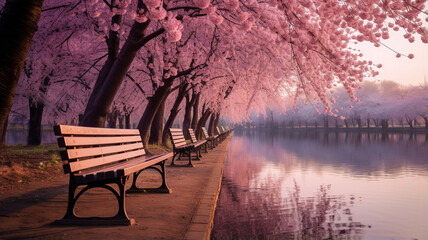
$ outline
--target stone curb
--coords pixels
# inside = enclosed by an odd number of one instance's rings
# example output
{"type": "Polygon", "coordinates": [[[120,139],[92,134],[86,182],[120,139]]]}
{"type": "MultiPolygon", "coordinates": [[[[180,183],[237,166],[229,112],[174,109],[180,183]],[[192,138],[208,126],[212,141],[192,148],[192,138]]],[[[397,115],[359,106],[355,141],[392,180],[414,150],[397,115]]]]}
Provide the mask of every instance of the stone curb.
{"type": "Polygon", "coordinates": [[[194,214],[192,218],[191,223],[187,231],[184,239],[193,240],[210,239],[210,235],[213,224],[214,216],[215,211],[218,198],[220,191],[224,165],[229,145],[233,133],[221,144],[228,144],[218,152],[215,158],[219,159],[212,171],[209,181],[205,189],[205,191],[198,204],[197,209],[194,214]]]}

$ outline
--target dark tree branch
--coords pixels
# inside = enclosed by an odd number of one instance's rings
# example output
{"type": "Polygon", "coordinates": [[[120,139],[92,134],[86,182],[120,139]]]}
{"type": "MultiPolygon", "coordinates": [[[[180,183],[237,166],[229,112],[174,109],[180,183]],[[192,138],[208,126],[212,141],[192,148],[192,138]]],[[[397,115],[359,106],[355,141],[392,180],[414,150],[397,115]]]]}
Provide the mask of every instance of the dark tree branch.
{"type": "Polygon", "coordinates": [[[135,79],[128,73],[126,75],[138,88],[145,96],[146,93],[145,92],[139,83],[137,83],[135,79]]]}
{"type": "Polygon", "coordinates": [[[140,48],[146,44],[148,42],[154,38],[160,35],[165,32],[165,29],[163,28],[161,28],[157,30],[148,35],[141,39],[138,43],[139,48],[140,48]]]}
{"type": "Polygon", "coordinates": [[[75,32],[72,32],[69,36],[60,43],[54,48],[56,48],[60,47],[60,46],[70,39],[75,32]]]}

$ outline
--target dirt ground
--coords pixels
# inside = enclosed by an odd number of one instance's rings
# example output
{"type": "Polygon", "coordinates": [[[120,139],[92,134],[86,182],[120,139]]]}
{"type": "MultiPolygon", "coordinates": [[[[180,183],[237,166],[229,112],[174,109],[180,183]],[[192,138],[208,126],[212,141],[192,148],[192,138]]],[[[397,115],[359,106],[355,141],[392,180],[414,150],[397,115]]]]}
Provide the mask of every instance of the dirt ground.
{"type": "MultiPolygon", "coordinates": [[[[29,157],[27,152],[23,154],[2,152],[0,170],[0,239],[87,239],[91,238],[116,239],[120,238],[133,239],[184,239],[189,229],[207,185],[212,179],[214,169],[219,166],[223,166],[230,137],[214,150],[204,154],[201,161],[194,161],[195,168],[166,167],[166,174],[167,184],[173,193],[168,194],[126,194],[126,209],[129,217],[135,219],[136,224],[131,226],[63,226],[55,225],[54,221],[62,218],[65,213],[67,205],[68,183],[68,176],[63,173],[61,162],[54,152],[35,153],[29,157]],[[59,163],[54,162],[56,157],[59,163]]],[[[116,199],[112,193],[103,189],[91,189],[79,198],[75,210],[78,216],[113,216],[118,209],[116,199]]],[[[148,171],[141,174],[139,186],[152,186],[160,183],[160,175],[154,171],[148,171]]],[[[221,181],[218,175],[214,181],[221,181]]],[[[130,187],[130,180],[126,186],[130,187]]],[[[166,162],[169,166],[170,159],[166,162]]]]}

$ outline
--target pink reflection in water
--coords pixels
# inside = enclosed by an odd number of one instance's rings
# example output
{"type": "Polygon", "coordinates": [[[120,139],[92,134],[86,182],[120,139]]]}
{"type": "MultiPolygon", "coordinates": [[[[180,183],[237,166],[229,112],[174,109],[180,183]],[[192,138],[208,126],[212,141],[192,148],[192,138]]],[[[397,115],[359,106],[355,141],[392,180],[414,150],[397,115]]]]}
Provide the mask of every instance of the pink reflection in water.
{"type": "Polygon", "coordinates": [[[387,137],[364,135],[357,136],[333,135],[310,136],[298,135],[287,136],[253,135],[247,136],[236,133],[229,148],[228,157],[212,234],[214,238],[272,238],[277,239],[298,238],[324,238],[329,237],[338,238],[347,237],[369,239],[428,239],[428,230],[424,224],[428,218],[428,164],[426,152],[426,144],[423,138],[393,135],[387,137]]]}

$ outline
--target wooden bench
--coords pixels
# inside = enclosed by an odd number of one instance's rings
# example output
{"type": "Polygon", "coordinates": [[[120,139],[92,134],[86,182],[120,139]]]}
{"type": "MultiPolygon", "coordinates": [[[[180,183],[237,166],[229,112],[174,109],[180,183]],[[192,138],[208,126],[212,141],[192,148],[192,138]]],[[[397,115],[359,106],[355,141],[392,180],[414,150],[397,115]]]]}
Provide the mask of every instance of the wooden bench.
{"type": "Polygon", "coordinates": [[[194,145],[197,150],[198,148],[199,156],[199,157],[203,157],[202,156],[200,152],[201,148],[203,147],[206,153],[208,152],[207,145],[207,140],[200,140],[198,141],[194,133],[193,129],[189,128],[189,133],[191,137],[191,141],[194,145]]]}
{"type": "Polygon", "coordinates": [[[226,133],[219,128],[221,127],[216,127],[216,129],[218,133],[220,141],[221,143],[226,137],[226,133]]]}
{"type": "Polygon", "coordinates": [[[138,130],[134,129],[111,129],[60,125],[53,128],[56,136],[62,136],[57,139],[59,147],[66,148],[60,152],[63,161],[64,172],[70,175],[67,213],[62,220],[59,220],[55,223],[62,224],[91,225],[131,225],[135,223],[134,219],[130,219],[127,215],[125,207],[125,185],[130,175],[133,175],[133,180],[131,188],[126,193],[160,192],[163,193],[171,193],[165,182],[165,170],[164,166],[167,159],[173,156],[172,152],[151,156],[147,156],[138,130]],[[75,215],[74,210],[76,202],[83,193],[92,188],[103,188],[110,191],[116,196],[119,207],[117,214],[112,217],[79,217],[75,215]],[[146,169],[154,169],[161,174],[162,183],[159,188],[138,188],[136,184],[137,179],[141,172],[146,169]],[[77,187],[84,186],[81,190],[76,193],[77,187]],[[117,184],[117,189],[113,188],[117,184]]]}
{"type": "Polygon", "coordinates": [[[205,127],[202,127],[202,132],[204,136],[205,140],[207,140],[208,144],[210,144],[210,149],[212,149],[217,146],[218,142],[217,143],[218,139],[218,135],[210,136],[209,135],[205,127]]]}
{"type": "Polygon", "coordinates": [[[193,143],[187,143],[183,133],[182,129],[176,128],[170,128],[169,131],[174,154],[172,159],[171,166],[182,166],[193,167],[191,154],[193,151],[196,155],[196,158],[193,160],[200,160],[200,154],[197,149],[193,143]],[[183,156],[187,156],[188,158],[188,164],[186,165],[176,165],[174,160],[177,155],[179,160],[183,156]]]}

